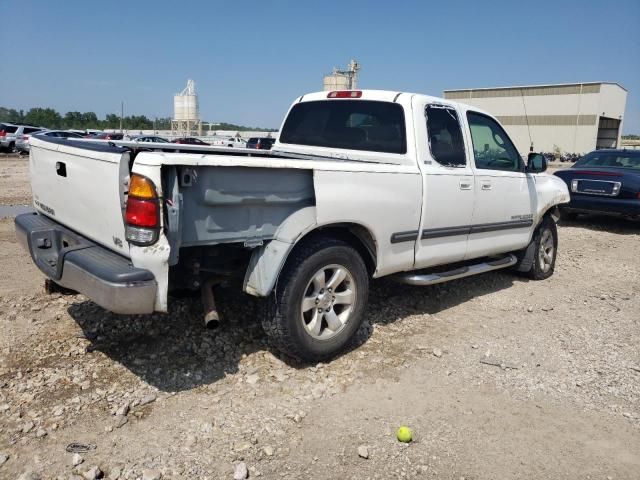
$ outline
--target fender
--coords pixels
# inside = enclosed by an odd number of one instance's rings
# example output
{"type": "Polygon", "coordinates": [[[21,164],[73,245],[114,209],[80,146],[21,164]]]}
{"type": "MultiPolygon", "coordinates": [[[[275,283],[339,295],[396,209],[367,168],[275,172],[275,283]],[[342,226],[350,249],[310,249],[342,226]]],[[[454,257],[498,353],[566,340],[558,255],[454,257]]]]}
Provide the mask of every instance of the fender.
{"type": "Polygon", "coordinates": [[[243,290],[250,295],[262,297],[269,295],[273,289],[282,268],[289,254],[299,239],[317,226],[316,207],[305,207],[290,215],[277,231],[274,239],[262,246],[255,249],[251,257],[244,279],[243,290]]]}
{"type": "Polygon", "coordinates": [[[550,212],[556,222],[559,218],[558,205],[570,202],[570,196],[566,183],[556,176],[542,173],[534,176],[536,187],[537,198],[536,207],[534,214],[534,226],[537,228],[546,214],[550,212]]]}

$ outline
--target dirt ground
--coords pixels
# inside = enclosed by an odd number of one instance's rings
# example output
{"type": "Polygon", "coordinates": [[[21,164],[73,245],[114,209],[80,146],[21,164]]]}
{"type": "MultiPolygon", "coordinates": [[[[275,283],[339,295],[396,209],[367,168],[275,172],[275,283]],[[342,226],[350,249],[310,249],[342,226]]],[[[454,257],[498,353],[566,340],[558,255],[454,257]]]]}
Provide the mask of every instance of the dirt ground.
{"type": "MultiPolygon", "coordinates": [[[[42,276],[15,240],[11,218],[0,222],[0,479],[30,478],[231,479],[238,464],[245,462],[250,478],[283,479],[639,479],[640,467],[640,224],[592,216],[559,226],[559,254],[554,277],[535,283],[502,271],[431,287],[410,287],[382,279],[373,282],[367,316],[373,328],[363,345],[326,364],[300,365],[272,350],[255,319],[255,300],[233,292],[217,292],[226,324],[216,331],[203,329],[197,300],[174,299],[169,315],[119,316],[105,311],[80,295],[44,295],[42,276]],[[402,424],[414,431],[413,443],[398,443],[394,432],[402,424]],[[75,457],[64,449],[75,441],[95,447],[75,457]]],[[[0,203],[30,203],[25,160],[0,158],[0,203]]]]}

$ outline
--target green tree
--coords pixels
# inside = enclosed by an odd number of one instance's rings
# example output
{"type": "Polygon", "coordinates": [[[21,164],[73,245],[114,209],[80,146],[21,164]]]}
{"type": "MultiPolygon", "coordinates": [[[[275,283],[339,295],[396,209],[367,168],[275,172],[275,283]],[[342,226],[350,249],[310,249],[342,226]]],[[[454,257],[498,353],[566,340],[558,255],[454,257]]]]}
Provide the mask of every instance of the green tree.
{"type": "Polygon", "coordinates": [[[63,122],[64,128],[69,128],[78,129],[83,128],[83,122],[82,113],[75,111],[65,113],[63,118],[63,122]]]}
{"type": "Polygon", "coordinates": [[[18,111],[14,109],[4,108],[6,107],[0,107],[0,122],[15,123],[22,123],[24,120],[24,113],[22,110],[18,111]]]}
{"type": "Polygon", "coordinates": [[[40,126],[48,128],[62,128],[62,118],[58,112],[50,108],[40,108],[38,107],[30,109],[24,117],[25,123],[37,126],[40,126]]]}

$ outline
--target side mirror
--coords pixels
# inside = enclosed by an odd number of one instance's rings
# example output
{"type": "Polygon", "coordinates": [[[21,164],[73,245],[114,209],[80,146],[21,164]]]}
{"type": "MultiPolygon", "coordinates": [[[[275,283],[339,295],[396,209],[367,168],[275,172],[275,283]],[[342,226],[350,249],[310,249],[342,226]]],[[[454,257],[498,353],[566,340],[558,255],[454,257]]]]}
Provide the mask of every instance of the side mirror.
{"type": "Polygon", "coordinates": [[[538,153],[529,153],[528,158],[526,170],[529,173],[541,173],[547,170],[547,160],[542,154],[538,153]]]}

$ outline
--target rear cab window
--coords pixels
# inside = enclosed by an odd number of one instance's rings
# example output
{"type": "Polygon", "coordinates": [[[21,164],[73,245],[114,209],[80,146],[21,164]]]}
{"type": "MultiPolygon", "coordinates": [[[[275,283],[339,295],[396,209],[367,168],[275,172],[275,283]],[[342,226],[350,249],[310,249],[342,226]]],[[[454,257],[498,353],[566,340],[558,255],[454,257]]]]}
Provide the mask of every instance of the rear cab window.
{"type": "Polygon", "coordinates": [[[328,101],[314,101],[299,103],[293,106],[285,122],[280,137],[280,143],[355,150],[402,154],[407,153],[407,147],[404,112],[401,105],[388,102],[364,100],[330,100],[328,101]]]}
{"type": "Polygon", "coordinates": [[[465,147],[459,120],[456,111],[451,107],[441,105],[431,104],[426,107],[425,116],[426,114],[429,147],[432,157],[441,165],[451,167],[464,167],[466,164],[465,147]]]}

